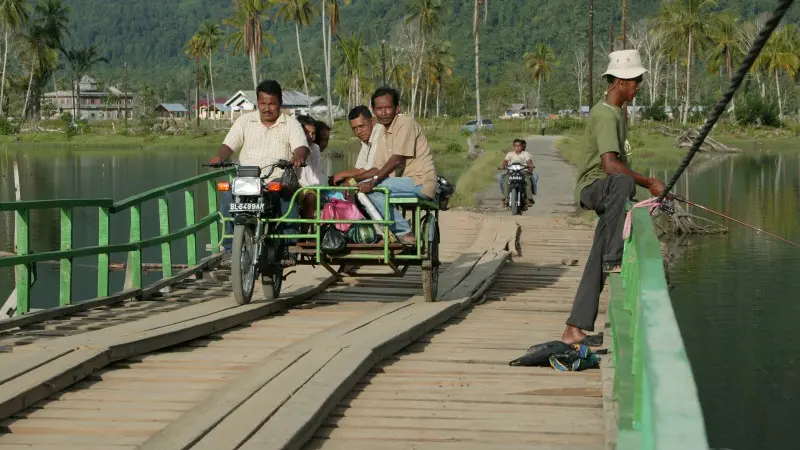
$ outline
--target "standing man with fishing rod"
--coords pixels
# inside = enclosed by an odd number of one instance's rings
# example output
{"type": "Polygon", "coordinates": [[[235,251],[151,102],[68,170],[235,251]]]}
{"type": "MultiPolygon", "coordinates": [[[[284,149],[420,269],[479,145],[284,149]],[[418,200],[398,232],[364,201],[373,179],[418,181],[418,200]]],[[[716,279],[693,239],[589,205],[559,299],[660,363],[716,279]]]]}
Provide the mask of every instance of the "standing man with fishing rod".
{"type": "Polygon", "coordinates": [[[609,83],[605,98],[591,109],[586,126],[583,163],[579,173],[574,194],[576,203],[582,208],[595,211],[599,218],[596,227],[591,250],[574,301],[572,311],[561,339],[565,343],[579,343],[591,346],[602,346],[602,335],[586,335],[584,331],[593,331],[599,307],[599,298],[608,274],[620,271],[623,249],[623,229],[626,212],[626,202],[634,197],[636,184],[645,188],[654,196],[660,195],[665,187],[664,183],[657,179],[644,176],[631,170],[629,165],[630,145],[627,139],[627,128],[622,109],[634,99],[646,70],[642,66],[640,57],[636,49],[611,52],[608,69],[603,75],[609,83]]]}

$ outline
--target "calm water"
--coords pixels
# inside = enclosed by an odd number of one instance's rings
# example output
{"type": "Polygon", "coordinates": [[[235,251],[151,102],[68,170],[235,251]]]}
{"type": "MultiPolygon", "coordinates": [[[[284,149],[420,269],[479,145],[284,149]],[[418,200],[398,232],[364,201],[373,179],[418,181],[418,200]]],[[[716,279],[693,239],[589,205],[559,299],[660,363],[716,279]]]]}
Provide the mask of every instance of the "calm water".
{"type": "MultiPolygon", "coordinates": [[[[698,386],[711,446],[738,450],[798,448],[796,435],[800,413],[800,360],[795,353],[799,340],[793,327],[800,319],[800,249],[729,222],[728,236],[696,239],[673,269],[672,280],[676,286],[671,295],[698,386]]],[[[796,242],[800,239],[800,157],[773,155],[743,156],[726,161],[689,180],[690,198],[694,201],[796,242]]],[[[691,211],[709,218],[714,217],[697,211],[691,211]]],[[[676,191],[685,194],[685,188],[676,191]]]]}
{"type": "MultiPolygon", "coordinates": [[[[149,150],[86,151],[80,148],[61,147],[57,150],[44,150],[40,148],[19,150],[20,146],[10,145],[6,148],[0,147],[0,201],[13,201],[13,150],[18,149],[22,200],[62,198],[111,198],[118,200],[162,185],[207,172],[202,166],[216,151],[214,146],[195,150],[164,148],[149,150]]],[[[31,211],[31,247],[34,252],[58,250],[60,245],[59,211],[55,210],[31,211]]],[[[32,308],[43,308],[57,305],[58,289],[58,263],[38,263],[37,272],[38,279],[32,290],[32,308]]],[[[87,257],[74,260],[73,300],[78,301],[96,297],[96,257],[87,257]]],[[[97,244],[97,208],[78,208],[73,211],[73,247],[77,248],[97,244]]],[[[143,239],[158,236],[157,201],[149,201],[142,207],[142,227],[143,239]]],[[[126,243],[129,237],[129,212],[111,216],[111,243],[126,243]]],[[[168,197],[171,207],[170,227],[173,231],[186,226],[183,193],[177,192],[168,197]]],[[[13,248],[13,213],[0,213],[0,250],[9,251],[13,248]]],[[[326,170],[329,174],[353,166],[357,152],[343,151],[344,157],[325,158],[326,170]]],[[[13,289],[13,270],[3,267],[0,271],[0,305],[13,289]]],[[[208,214],[207,194],[204,186],[195,188],[196,210],[197,218],[208,214]]],[[[172,243],[172,257],[175,264],[186,264],[186,244],[183,238],[172,243]]],[[[440,173],[455,181],[464,164],[438,167],[440,173]]],[[[160,263],[160,246],[144,250],[143,262],[160,263]]],[[[112,272],[110,289],[112,293],[121,290],[124,280],[124,272],[112,272]]],[[[197,257],[207,256],[205,247],[208,237],[208,232],[198,234],[197,257]]],[[[145,274],[144,283],[149,284],[161,278],[160,271],[145,274]]],[[[125,262],[126,254],[113,254],[112,261],[125,262]]]]}

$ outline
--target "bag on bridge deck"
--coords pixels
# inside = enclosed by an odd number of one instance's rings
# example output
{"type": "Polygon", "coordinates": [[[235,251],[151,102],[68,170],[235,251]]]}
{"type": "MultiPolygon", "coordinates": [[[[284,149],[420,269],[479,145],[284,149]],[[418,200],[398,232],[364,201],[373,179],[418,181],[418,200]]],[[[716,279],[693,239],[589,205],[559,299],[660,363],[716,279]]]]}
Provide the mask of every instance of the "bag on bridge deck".
{"type": "Polygon", "coordinates": [[[578,371],[599,366],[599,358],[587,346],[579,344],[574,344],[570,345],[560,341],[550,341],[544,343],[535,345],[529,348],[525,355],[509,362],[510,366],[536,366],[541,367],[550,366],[559,371],[578,371]]]}

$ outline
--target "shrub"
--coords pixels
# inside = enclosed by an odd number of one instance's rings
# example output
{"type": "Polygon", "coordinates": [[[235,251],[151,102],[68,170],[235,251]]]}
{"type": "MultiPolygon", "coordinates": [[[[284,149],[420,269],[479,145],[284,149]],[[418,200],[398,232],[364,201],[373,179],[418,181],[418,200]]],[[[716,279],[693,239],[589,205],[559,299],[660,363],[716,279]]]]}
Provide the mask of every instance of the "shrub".
{"type": "Polygon", "coordinates": [[[743,104],[737,106],[735,114],[738,122],[744,125],[758,125],[774,127],[779,127],[781,124],[778,115],[777,105],[773,103],[764,101],[757,95],[749,95],[743,104]]]}
{"type": "Polygon", "coordinates": [[[564,117],[560,117],[552,122],[547,126],[546,131],[549,134],[560,134],[571,131],[575,130],[579,130],[584,128],[584,122],[577,118],[569,116],[564,117]]]}
{"type": "Polygon", "coordinates": [[[665,103],[664,97],[660,97],[656,102],[649,106],[645,107],[642,113],[642,118],[646,120],[653,120],[659,122],[663,122],[668,120],[668,116],[664,109],[665,103]]]}
{"type": "Polygon", "coordinates": [[[14,122],[10,120],[6,117],[0,117],[0,135],[11,135],[19,132],[19,126],[14,122]]]}
{"type": "Polygon", "coordinates": [[[447,154],[455,154],[460,153],[465,151],[465,147],[453,141],[447,141],[443,147],[438,147],[434,149],[438,152],[436,153],[447,154]]]}

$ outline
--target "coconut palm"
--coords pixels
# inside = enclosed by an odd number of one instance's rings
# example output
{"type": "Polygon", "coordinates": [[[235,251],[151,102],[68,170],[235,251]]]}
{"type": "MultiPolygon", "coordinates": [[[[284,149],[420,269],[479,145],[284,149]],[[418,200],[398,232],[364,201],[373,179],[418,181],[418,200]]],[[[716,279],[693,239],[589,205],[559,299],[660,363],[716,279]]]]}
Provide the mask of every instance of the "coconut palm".
{"type": "Polygon", "coordinates": [[[28,32],[23,35],[23,42],[26,47],[24,53],[27,57],[27,64],[29,71],[29,77],[25,100],[23,107],[22,115],[23,119],[27,118],[28,114],[31,110],[31,94],[34,83],[36,77],[42,78],[53,70],[56,64],[57,58],[57,52],[50,47],[50,40],[47,30],[37,25],[33,25],[28,32]]]}
{"type": "Polygon", "coordinates": [[[440,96],[446,80],[452,76],[455,61],[453,56],[450,52],[451,44],[449,41],[440,41],[433,43],[430,47],[427,58],[430,77],[430,82],[435,89],[436,99],[436,116],[440,117],[440,96]]]}
{"type": "Polygon", "coordinates": [[[185,52],[186,56],[195,61],[196,79],[196,89],[195,102],[196,122],[198,127],[200,126],[199,105],[199,94],[202,83],[200,62],[203,58],[205,53],[203,44],[196,34],[187,43],[185,47],[185,52]]]}
{"type": "Polygon", "coordinates": [[[475,58],[475,87],[477,128],[483,127],[482,126],[480,100],[480,87],[479,64],[479,12],[480,0],[474,0],[473,23],[474,56],[475,58]]]}
{"type": "Polygon", "coordinates": [[[332,104],[331,68],[332,54],[332,36],[337,33],[337,29],[340,23],[340,15],[341,7],[350,4],[351,0],[321,0],[322,33],[323,39],[323,47],[325,70],[326,89],[328,109],[328,121],[329,125],[333,126],[333,111],[330,105],[332,104]]]}
{"type": "Polygon", "coordinates": [[[417,23],[421,37],[421,48],[419,52],[419,56],[416,62],[416,67],[412,67],[411,106],[410,115],[414,117],[415,107],[415,102],[422,70],[426,55],[426,43],[441,25],[441,16],[442,9],[441,0],[412,0],[411,7],[412,12],[407,19],[408,23],[413,22],[417,23]]]}
{"type": "Polygon", "coordinates": [[[208,60],[208,79],[210,86],[212,99],[216,100],[213,77],[212,62],[213,54],[219,49],[223,35],[221,28],[217,25],[212,23],[203,23],[200,27],[196,34],[202,47],[205,58],[208,60]]]}
{"type": "Polygon", "coordinates": [[[776,31],[766,45],[763,52],[763,65],[765,66],[767,73],[774,76],[775,81],[779,112],[779,118],[783,118],[783,104],[780,86],[780,77],[781,71],[790,77],[795,77],[800,69],[800,57],[798,53],[800,50],[800,29],[795,25],[786,25],[776,31]]]}
{"type": "Polygon", "coordinates": [[[73,88],[77,95],[76,97],[73,97],[73,120],[78,119],[80,92],[80,81],[82,77],[92,70],[92,68],[101,62],[108,62],[107,58],[100,56],[95,45],[93,44],[87,47],[67,50],[62,50],[71,67],[73,78],[73,88]]]}
{"type": "Polygon", "coordinates": [[[280,5],[275,18],[282,18],[285,24],[290,21],[294,23],[295,27],[297,48],[300,61],[300,68],[303,75],[305,93],[310,105],[310,97],[300,42],[299,35],[299,31],[300,27],[306,27],[310,25],[313,17],[318,12],[310,0],[280,0],[280,5]]]}
{"type": "Polygon", "coordinates": [[[659,24],[672,42],[686,42],[686,84],[682,122],[685,126],[687,121],[690,106],[691,80],[691,72],[694,61],[703,48],[707,41],[711,27],[711,14],[709,9],[717,3],[713,0],[674,0],[662,8],[659,24]]]}
{"type": "Polygon", "coordinates": [[[555,56],[553,50],[545,44],[538,43],[532,52],[526,52],[523,57],[525,65],[529,70],[533,79],[538,81],[537,94],[537,113],[540,112],[541,89],[542,79],[548,80],[553,71],[555,64],[555,56]]]}
{"type": "Polygon", "coordinates": [[[363,91],[361,83],[362,78],[364,78],[368,51],[364,45],[362,35],[352,35],[339,38],[338,45],[340,51],[337,63],[344,67],[344,74],[343,78],[350,80],[348,91],[348,98],[347,102],[348,110],[354,106],[361,104],[363,91]]]}
{"type": "Polygon", "coordinates": [[[4,42],[4,52],[2,68],[2,73],[0,76],[0,116],[4,115],[3,109],[4,101],[6,72],[9,44],[9,37],[10,33],[22,27],[27,23],[28,17],[28,7],[27,0],[0,0],[0,26],[3,30],[4,42]]]}
{"type": "MultiPolygon", "coordinates": [[[[45,0],[35,6],[35,11],[37,16],[36,25],[44,29],[48,40],[48,44],[52,49],[57,50],[62,49],[65,38],[70,36],[70,20],[71,8],[63,3],[62,0],[45,0]]],[[[58,91],[55,70],[51,72],[54,91],[58,91]]],[[[58,57],[58,53],[56,53],[56,58],[58,57]]]]}
{"type": "Polygon", "coordinates": [[[269,20],[268,11],[271,6],[270,0],[237,0],[232,17],[224,19],[223,23],[234,28],[235,31],[228,36],[228,43],[232,45],[234,56],[240,52],[245,53],[249,56],[254,90],[257,89],[258,81],[257,77],[258,69],[258,60],[260,56],[269,56],[269,49],[264,43],[275,43],[275,37],[270,33],[263,30],[262,23],[269,20]]]}

